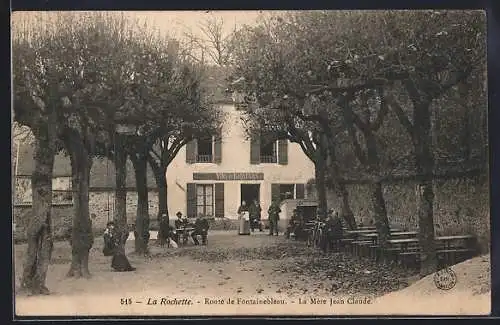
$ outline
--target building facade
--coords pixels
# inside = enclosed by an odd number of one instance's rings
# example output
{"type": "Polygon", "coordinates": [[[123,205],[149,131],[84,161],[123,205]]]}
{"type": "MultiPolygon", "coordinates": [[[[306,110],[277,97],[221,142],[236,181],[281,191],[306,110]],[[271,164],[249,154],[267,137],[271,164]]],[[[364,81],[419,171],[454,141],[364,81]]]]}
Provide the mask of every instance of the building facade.
{"type": "Polygon", "coordinates": [[[243,111],[236,109],[236,105],[227,102],[219,105],[221,109],[227,114],[221,131],[220,136],[195,139],[182,148],[167,169],[168,203],[170,213],[180,211],[189,216],[201,215],[236,219],[238,208],[243,200],[249,203],[255,200],[259,201],[263,210],[262,217],[267,219],[267,211],[273,199],[295,198],[300,199],[306,196],[306,184],[314,175],[314,165],[304,153],[298,144],[269,136],[254,137],[248,140],[242,119],[243,111]]]}

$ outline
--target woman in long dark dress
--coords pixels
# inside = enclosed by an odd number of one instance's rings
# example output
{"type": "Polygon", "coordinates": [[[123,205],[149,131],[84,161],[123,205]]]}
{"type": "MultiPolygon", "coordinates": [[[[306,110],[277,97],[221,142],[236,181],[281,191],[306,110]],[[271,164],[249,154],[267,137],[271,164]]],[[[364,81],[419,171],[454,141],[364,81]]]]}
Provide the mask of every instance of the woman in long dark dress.
{"type": "MultiPolygon", "coordinates": [[[[133,271],[137,269],[131,266],[127,258],[122,250],[119,245],[120,239],[116,231],[114,226],[114,222],[108,222],[107,227],[104,233],[104,245],[103,254],[106,256],[112,256],[111,266],[115,271],[120,272],[124,272],[133,271]]],[[[126,235],[125,242],[128,237],[128,232],[126,235]]]]}

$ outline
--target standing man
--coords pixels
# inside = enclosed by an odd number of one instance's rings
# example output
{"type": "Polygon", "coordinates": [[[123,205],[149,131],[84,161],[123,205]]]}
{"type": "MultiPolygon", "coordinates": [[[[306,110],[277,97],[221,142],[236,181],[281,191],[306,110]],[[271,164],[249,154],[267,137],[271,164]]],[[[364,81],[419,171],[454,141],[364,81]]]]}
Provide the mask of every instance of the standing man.
{"type": "Polygon", "coordinates": [[[278,200],[276,198],[271,204],[268,210],[269,223],[270,231],[269,235],[272,236],[274,233],[277,237],[278,235],[278,229],[279,213],[281,213],[281,209],[280,209],[278,200]]]}
{"type": "Polygon", "coordinates": [[[294,234],[295,237],[296,235],[295,231],[298,225],[299,221],[298,215],[297,213],[297,209],[294,209],[285,233],[285,237],[288,239],[289,239],[291,234],[294,234]]]}
{"type": "Polygon", "coordinates": [[[260,223],[261,215],[261,208],[259,202],[255,199],[251,205],[250,204],[249,210],[250,226],[252,233],[257,226],[261,232],[262,231],[262,227],[260,223]]]}

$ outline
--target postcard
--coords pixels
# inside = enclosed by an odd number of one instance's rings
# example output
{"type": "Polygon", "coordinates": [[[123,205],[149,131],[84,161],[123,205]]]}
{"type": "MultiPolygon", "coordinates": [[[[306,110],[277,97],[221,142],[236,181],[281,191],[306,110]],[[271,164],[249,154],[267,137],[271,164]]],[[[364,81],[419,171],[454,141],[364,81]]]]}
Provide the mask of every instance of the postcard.
{"type": "Polygon", "coordinates": [[[14,307],[16,316],[248,316],[489,315],[491,308],[490,211],[488,161],[486,40],[486,14],[474,10],[326,11],[146,11],[12,12],[13,121],[12,126],[13,273],[15,277],[14,307]]]}

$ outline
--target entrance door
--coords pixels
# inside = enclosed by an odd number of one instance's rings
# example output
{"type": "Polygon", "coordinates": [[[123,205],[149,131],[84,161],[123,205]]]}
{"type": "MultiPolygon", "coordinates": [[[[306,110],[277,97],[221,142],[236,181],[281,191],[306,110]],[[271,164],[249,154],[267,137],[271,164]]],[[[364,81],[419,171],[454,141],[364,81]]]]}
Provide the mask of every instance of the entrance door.
{"type": "Polygon", "coordinates": [[[254,200],[260,201],[260,184],[241,184],[241,197],[240,201],[245,201],[248,207],[254,200]]]}

